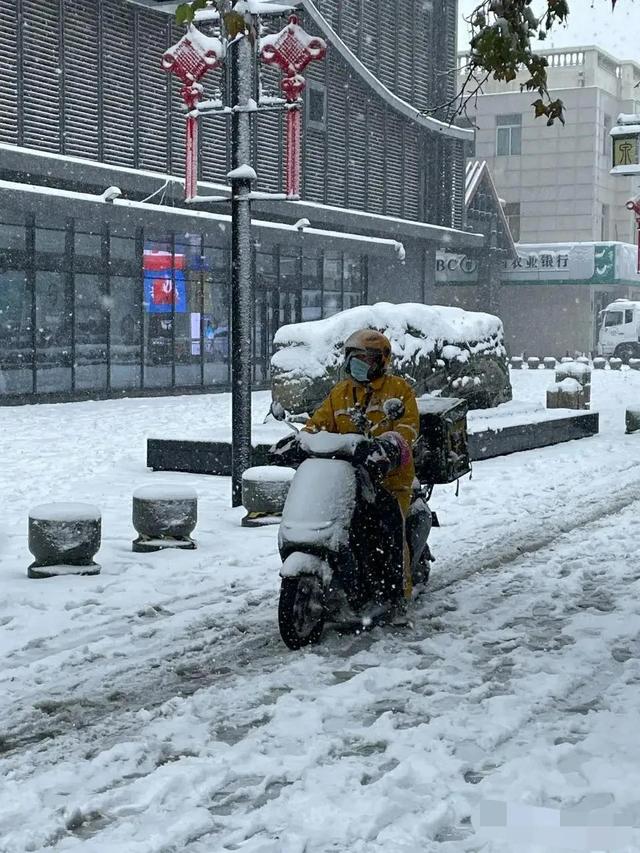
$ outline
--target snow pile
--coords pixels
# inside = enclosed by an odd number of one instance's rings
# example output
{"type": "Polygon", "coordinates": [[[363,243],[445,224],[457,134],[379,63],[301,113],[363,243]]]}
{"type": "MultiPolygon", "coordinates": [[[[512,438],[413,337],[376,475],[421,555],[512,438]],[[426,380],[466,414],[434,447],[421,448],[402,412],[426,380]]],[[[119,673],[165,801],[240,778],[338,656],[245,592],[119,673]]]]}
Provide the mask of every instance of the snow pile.
{"type": "Polygon", "coordinates": [[[389,303],[379,303],[349,309],[326,319],[282,326],[275,334],[274,344],[278,348],[271,361],[273,369],[293,376],[321,377],[328,368],[341,364],[343,356],[342,348],[345,340],[354,332],[363,328],[375,328],[387,335],[391,341],[394,366],[401,367],[417,360],[418,356],[430,356],[437,351],[447,360],[467,360],[470,353],[490,351],[498,355],[506,355],[503,345],[503,325],[500,319],[490,314],[465,311],[454,307],[429,306],[416,303],[393,304],[389,303]]]}
{"type": "Polygon", "coordinates": [[[561,381],[550,386],[550,390],[568,393],[579,393],[582,389],[582,385],[576,378],[568,377],[561,381]]]}
{"type": "Polygon", "coordinates": [[[29,516],[32,520],[71,523],[82,521],[97,521],[101,519],[101,513],[99,508],[93,505],[83,503],[69,502],[55,503],[41,504],[29,510],[29,516]]]}
{"type": "Polygon", "coordinates": [[[499,318],[489,314],[465,311],[459,308],[408,303],[402,304],[378,303],[349,309],[326,319],[284,326],[277,331],[274,340],[276,351],[271,359],[274,398],[290,411],[297,412],[313,410],[338,378],[344,357],[343,348],[345,340],[354,332],[363,328],[375,328],[390,338],[392,349],[392,370],[409,381],[418,395],[435,391],[451,396],[463,395],[471,408],[486,408],[512,399],[503,338],[503,325],[499,318]]]}

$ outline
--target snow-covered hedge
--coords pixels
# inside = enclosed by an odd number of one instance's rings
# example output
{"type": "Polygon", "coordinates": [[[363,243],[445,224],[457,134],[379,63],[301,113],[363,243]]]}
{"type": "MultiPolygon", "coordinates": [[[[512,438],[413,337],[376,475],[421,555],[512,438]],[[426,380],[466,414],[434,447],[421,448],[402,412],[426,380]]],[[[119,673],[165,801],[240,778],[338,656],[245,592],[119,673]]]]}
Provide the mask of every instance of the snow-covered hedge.
{"type": "Polygon", "coordinates": [[[443,395],[466,398],[471,408],[487,408],[512,399],[501,320],[493,315],[465,311],[458,308],[408,303],[402,304],[378,303],[371,306],[356,307],[322,320],[287,325],[280,328],[274,338],[276,350],[271,360],[273,381],[273,397],[293,412],[313,411],[338,377],[343,361],[343,344],[351,333],[362,328],[376,328],[391,339],[393,370],[410,381],[417,395],[439,390],[443,395]]]}

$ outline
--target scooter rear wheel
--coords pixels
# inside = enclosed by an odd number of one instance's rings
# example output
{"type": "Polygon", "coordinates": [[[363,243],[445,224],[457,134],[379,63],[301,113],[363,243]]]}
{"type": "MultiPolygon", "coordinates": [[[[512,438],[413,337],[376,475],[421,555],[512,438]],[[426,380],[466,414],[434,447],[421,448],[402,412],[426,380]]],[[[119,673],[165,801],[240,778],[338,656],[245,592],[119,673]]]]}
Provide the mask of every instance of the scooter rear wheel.
{"type": "Polygon", "coordinates": [[[307,645],[318,643],[322,635],[325,619],[325,595],[321,579],[311,574],[290,578],[282,578],[278,614],[279,628],[282,639],[290,649],[295,650],[307,645]]]}

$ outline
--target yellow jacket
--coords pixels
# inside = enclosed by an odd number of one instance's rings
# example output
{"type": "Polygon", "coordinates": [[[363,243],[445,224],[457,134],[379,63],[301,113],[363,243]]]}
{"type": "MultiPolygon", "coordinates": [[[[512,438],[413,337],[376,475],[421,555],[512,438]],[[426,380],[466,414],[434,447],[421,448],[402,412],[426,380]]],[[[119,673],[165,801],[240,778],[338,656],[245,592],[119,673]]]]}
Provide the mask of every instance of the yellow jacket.
{"type": "MultiPolygon", "coordinates": [[[[372,431],[372,436],[381,435],[390,431],[397,431],[411,446],[418,437],[419,417],[415,395],[406,381],[400,377],[386,374],[366,385],[355,382],[352,378],[348,377],[336,385],[305,425],[306,430],[314,431],[325,430],[331,432],[345,434],[359,432],[349,416],[349,410],[357,404],[363,405],[368,397],[366,412],[369,419],[374,425],[372,431]],[[376,427],[385,417],[382,406],[385,400],[396,397],[403,401],[405,410],[403,416],[397,420],[383,424],[377,433],[376,427]]],[[[385,487],[398,498],[404,511],[408,508],[408,502],[415,473],[413,459],[411,461],[390,473],[384,482],[385,487]]]]}

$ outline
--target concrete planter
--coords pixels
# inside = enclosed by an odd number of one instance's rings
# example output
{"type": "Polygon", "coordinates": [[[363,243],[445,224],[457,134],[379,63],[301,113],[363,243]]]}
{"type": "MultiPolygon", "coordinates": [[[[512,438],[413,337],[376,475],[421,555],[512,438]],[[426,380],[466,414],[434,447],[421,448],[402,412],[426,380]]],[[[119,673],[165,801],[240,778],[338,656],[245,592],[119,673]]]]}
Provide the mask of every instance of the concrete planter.
{"type": "Polygon", "coordinates": [[[556,359],[553,357],[545,357],[543,361],[544,363],[544,368],[547,370],[554,370],[556,366],[556,359]]]}
{"type": "Polygon", "coordinates": [[[560,360],[562,364],[572,362],[575,360],[571,357],[567,356],[563,357],[560,360]]]}
{"type": "Polygon", "coordinates": [[[28,569],[28,578],[45,578],[69,574],[86,575],[95,575],[100,573],[101,567],[93,559],[101,545],[101,514],[99,509],[92,505],[77,503],[54,503],[37,506],[29,512],[28,527],[28,546],[35,559],[28,569]]]}
{"type": "Polygon", "coordinates": [[[631,358],[628,363],[630,368],[634,370],[640,370],[640,359],[635,358],[631,358]]]}
{"type": "Polygon", "coordinates": [[[606,359],[602,357],[598,357],[593,360],[593,368],[596,370],[604,370],[606,365],[606,359]]]}
{"type": "Polygon", "coordinates": [[[280,522],[280,518],[289,489],[291,481],[295,473],[295,469],[277,466],[257,466],[248,469],[243,473],[242,482],[242,502],[248,514],[242,520],[242,526],[263,526],[267,524],[276,524],[280,522]]]}
{"type": "Polygon", "coordinates": [[[515,356],[511,358],[510,363],[512,369],[522,369],[523,362],[523,358],[515,356]]]}
{"type": "Polygon", "coordinates": [[[622,367],[622,360],[618,358],[614,357],[609,360],[609,365],[611,370],[620,371],[622,367]]]}
{"type": "Polygon", "coordinates": [[[589,358],[585,356],[579,356],[574,360],[578,363],[589,365],[591,364],[591,362],[589,358]]]}
{"type": "Polygon", "coordinates": [[[529,357],[527,360],[528,368],[531,370],[538,370],[540,363],[540,359],[537,357],[529,357]]]}
{"type": "Polygon", "coordinates": [[[159,551],[167,548],[192,550],[196,548],[196,544],[191,535],[197,523],[197,494],[194,488],[160,484],[142,487],[136,490],[133,495],[132,518],[133,525],[139,536],[132,542],[132,551],[144,553],[159,551]]]}

